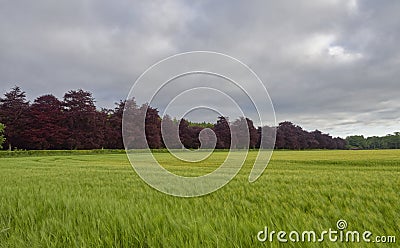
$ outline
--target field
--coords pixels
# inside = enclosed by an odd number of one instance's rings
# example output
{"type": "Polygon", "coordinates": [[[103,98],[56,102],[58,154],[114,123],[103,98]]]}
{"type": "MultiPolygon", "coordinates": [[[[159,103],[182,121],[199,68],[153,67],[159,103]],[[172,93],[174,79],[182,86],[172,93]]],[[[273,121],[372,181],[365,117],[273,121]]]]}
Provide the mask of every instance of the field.
{"type": "MultiPolygon", "coordinates": [[[[394,244],[330,242],[327,238],[322,242],[281,243],[276,240],[263,242],[257,241],[257,233],[267,226],[269,230],[300,231],[313,230],[318,233],[331,228],[337,230],[336,224],[339,219],[347,220],[348,226],[346,230],[369,231],[373,233],[371,239],[377,235],[391,235],[400,240],[400,150],[382,150],[378,151],[276,151],[264,174],[254,184],[247,181],[256,152],[250,153],[245,165],[236,177],[225,187],[209,195],[193,198],[179,198],[166,195],[153,189],[141,180],[132,168],[124,154],[104,154],[82,155],[71,154],[10,157],[0,157],[0,247],[322,247],[396,247],[400,241],[394,244]]],[[[178,174],[198,175],[209,172],[226,157],[226,152],[215,152],[206,162],[199,165],[175,162],[167,152],[155,154],[166,168],[178,174]]]]}

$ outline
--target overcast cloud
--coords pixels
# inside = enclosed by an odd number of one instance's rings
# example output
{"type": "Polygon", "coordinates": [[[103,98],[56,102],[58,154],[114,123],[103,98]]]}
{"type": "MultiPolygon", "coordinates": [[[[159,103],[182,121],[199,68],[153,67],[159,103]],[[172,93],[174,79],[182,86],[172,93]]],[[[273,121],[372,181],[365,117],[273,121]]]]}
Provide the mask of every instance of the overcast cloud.
{"type": "Polygon", "coordinates": [[[142,72],[157,61],[173,54],[194,50],[209,50],[223,53],[233,56],[250,66],[260,77],[268,90],[274,104],[278,121],[290,120],[308,130],[317,129],[344,137],[349,134],[382,135],[399,130],[400,93],[400,1],[323,0],[279,1],[138,1],[123,0],[113,1],[79,0],[60,1],[46,0],[24,1],[1,1],[0,16],[0,89],[5,92],[15,85],[22,86],[31,101],[39,95],[51,93],[61,98],[66,91],[81,88],[91,91],[96,99],[98,107],[113,107],[114,102],[126,97],[133,83],[142,72]]]}

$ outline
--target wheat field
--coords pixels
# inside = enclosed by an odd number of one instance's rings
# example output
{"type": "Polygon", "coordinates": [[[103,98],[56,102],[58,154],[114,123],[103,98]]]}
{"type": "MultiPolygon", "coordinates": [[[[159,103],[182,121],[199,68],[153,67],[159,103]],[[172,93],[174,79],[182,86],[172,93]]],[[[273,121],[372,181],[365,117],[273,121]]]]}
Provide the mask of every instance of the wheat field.
{"type": "MultiPolygon", "coordinates": [[[[261,242],[257,239],[257,234],[264,229],[289,231],[314,230],[318,232],[330,228],[334,229],[339,218],[348,222],[348,230],[370,230],[374,235],[395,235],[400,238],[400,150],[379,150],[373,151],[275,151],[269,165],[262,176],[254,184],[247,181],[256,152],[250,152],[243,168],[231,182],[221,189],[211,194],[193,198],[182,198],[166,195],[155,190],[142,181],[132,168],[125,154],[120,152],[99,154],[83,153],[31,153],[14,157],[0,155],[0,247],[365,247],[367,244],[346,242],[293,242],[281,243],[276,240],[261,242]]],[[[154,154],[166,169],[178,174],[200,175],[211,172],[226,156],[227,152],[215,152],[205,161],[199,164],[185,163],[173,159],[170,154],[165,152],[154,154]]],[[[367,247],[395,247],[396,244],[369,243],[367,247]]]]}

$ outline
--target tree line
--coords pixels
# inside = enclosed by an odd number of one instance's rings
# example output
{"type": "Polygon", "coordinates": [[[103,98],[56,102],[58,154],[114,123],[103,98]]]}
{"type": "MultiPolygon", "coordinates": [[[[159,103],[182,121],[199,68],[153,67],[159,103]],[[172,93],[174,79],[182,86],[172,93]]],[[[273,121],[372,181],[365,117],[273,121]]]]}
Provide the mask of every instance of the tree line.
{"type": "MultiPolygon", "coordinates": [[[[61,100],[50,94],[39,96],[31,103],[27,101],[25,92],[16,86],[0,98],[0,134],[3,126],[5,140],[3,144],[3,149],[49,150],[96,149],[124,149],[122,134],[122,120],[124,109],[128,108],[136,113],[145,113],[145,134],[148,146],[153,149],[166,148],[161,133],[161,125],[163,121],[163,128],[178,128],[180,141],[172,142],[168,147],[181,148],[181,143],[187,148],[197,149],[202,144],[207,147],[207,137],[211,137],[209,131],[205,139],[200,142],[199,136],[202,130],[206,131],[210,129],[216,134],[216,149],[229,149],[232,143],[234,148],[259,148],[261,141],[261,133],[268,135],[276,134],[275,149],[346,149],[348,144],[353,145],[351,139],[344,140],[338,137],[333,137],[318,130],[310,132],[303,129],[299,126],[287,121],[281,123],[276,127],[255,127],[252,120],[248,118],[241,117],[231,122],[228,117],[221,116],[215,123],[193,123],[186,119],[176,120],[167,115],[161,117],[157,109],[145,104],[140,106],[133,100],[117,102],[113,109],[96,108],[95,100],[90,92],[81,89],[68,91],[61,100]],[[235,132],[235,136],[231,137],[231,127],[235,132]]],[[[134,140],[139,134],[137,129],[133,128],[126,133],[130,140],[134,140]]],[[[4,138],[0,136],[0,143],[4,138]]],[[[172,132],[166,132],[167,136],[172,132]]]]}
{"type": "Polygon", "coordinates": [[[348,136],[346,139],[347,145],[348,143],[348,148],[353,149],[400,149],[400,132],[396,132],[393,134],[389,134],[385,136],[380,137],[376,136],[369,137],[365,137],[362,135],[358,135],[348,136]]]}

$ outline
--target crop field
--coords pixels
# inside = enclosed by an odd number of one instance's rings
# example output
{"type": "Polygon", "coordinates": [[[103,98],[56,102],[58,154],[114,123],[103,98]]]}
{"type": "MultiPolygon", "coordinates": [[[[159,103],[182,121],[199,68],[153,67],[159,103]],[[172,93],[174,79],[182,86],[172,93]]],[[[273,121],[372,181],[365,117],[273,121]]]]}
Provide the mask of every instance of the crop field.
{"type": "MultiPolygon", "coordinates": [[[[206,196],[191,198],[174,197],[156,191],[139,178],[131,166],[125,154],[62,154],[10,157],[6,156],[0,157],[0,247],[396,247],[400,241],[400,150],[379,150],[373,151],[275,151],[269,165],[261,177],[255,183],[248,183],[248,177],[257,152],[250,152],[245,164],[237,176],[223,188],[206,196]],[[337,220],[345,220],[348,225],[346,230],[371,231],[371,240],[378,235],[396,236],[396,243],[381,243],[331,242],[327,238],[320,242],[279,242],[274,235],[272,241],[259,242],[256,235],[265,229],[287,232],[313,230],[317,233],[331,229],[337,230],[337,220]]],[[[169,170],[177,174],[188,175],[199,175],[209,173],[225,159],[227,152],[214,152],[205,162],[196,164],[179,162],[173,159],[169,153],[154,153],[158,160],[169,170]]]]}

